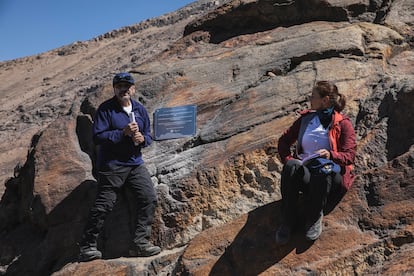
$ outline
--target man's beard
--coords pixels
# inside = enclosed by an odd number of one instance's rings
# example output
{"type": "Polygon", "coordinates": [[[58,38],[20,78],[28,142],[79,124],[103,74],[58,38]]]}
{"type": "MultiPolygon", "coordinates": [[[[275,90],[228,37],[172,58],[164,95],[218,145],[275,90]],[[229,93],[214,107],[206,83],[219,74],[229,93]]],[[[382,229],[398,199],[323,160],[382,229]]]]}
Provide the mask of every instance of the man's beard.
{"type": "Polygon", "coordinates": [[[128,103],[130,101],[131,97],[128,92],[124,93],[121,93],[117,95],[118,100],[122,103],[128,103]]]}

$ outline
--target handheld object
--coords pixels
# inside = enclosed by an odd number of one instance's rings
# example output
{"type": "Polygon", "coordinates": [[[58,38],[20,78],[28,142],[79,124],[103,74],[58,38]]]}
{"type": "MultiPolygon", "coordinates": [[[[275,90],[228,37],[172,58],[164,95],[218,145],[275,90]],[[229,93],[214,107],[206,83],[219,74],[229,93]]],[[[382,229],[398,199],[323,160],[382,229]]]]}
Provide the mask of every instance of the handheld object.
{"type": "MultiPolygon", "coordinates": [[[[130,122],[136,122],[135,117],[135,116],[134,112],[131,112],[127,115],[129,115],[130,122]]],[[[133,143],[137,146],[139,144],[135,143],[133,143]]]]}
{"type": "Polygon", "coordinates": [[[134,112],[131,112],[127,115],[129,115],[130,122],[136,122],[135,119],[135,117],[134,112]]]}

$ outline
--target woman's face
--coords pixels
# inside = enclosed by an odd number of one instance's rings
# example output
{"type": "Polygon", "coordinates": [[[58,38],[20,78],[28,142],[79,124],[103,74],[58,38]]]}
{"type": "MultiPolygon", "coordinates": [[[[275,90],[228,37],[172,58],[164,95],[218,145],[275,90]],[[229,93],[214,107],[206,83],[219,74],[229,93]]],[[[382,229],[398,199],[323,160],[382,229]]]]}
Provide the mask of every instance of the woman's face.
{"type": "Polygon", "coordinates": [[[325,109],[329,107],[329,96],[321,97],[318,91],[314,89],[313,88],[312,93],[309,97],[309,100],[311,105],[311,109],[316,110],[321,110],[325,109]]]}

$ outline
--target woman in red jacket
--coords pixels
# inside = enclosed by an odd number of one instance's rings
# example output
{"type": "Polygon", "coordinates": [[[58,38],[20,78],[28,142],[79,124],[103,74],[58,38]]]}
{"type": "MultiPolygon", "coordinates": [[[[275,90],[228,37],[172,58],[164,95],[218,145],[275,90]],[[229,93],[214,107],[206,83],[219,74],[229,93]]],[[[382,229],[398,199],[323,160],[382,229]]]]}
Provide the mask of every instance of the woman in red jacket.
{"type": "Polygon", "coordinates": [[[301,116],[294,122],[292,126],[283,133],[278,142],[278,149],[280,157],[284,165],[281,177],[282,211],[282,223],[276,233],[276,241],[280,244],[285,244],[289,241],[292,230],[298,215],[298,200],[301,193],[304,197],[305,207],[305,236],[307,240],[313,241],[319,238],[322,231],[323,212],[331,198],[341,198],[347,190],[351,187],[354,177],[351,171],[356,152],[356,142],[354,129],[348,117],[341,113],[346,104],[345,96],[339,93],[336,85],[329,81],[319,81],[313,88],[310,98],[311,110],[301,111],[301,116]],[[296,151],[292,154],[291,147],[296,142],[296,151]]]}

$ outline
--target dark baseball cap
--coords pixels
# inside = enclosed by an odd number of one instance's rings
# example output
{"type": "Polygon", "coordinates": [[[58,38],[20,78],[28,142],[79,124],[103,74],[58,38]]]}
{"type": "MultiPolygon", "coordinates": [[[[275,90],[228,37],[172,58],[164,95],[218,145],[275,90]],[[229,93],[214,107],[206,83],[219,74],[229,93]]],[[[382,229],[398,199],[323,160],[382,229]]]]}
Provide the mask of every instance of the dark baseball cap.
{"type": "Polygon", "coordinates": [[[131,84],[134,85],[135,83],[134,79],[133,78],[130,74],[126,72],[122,72],[115,75],[113,79],[113,85],[115,85],[122,82],[126,82],[131,84]]]}

